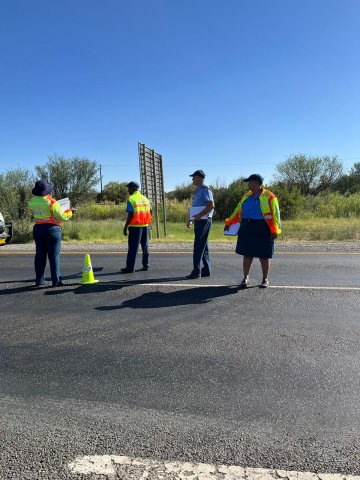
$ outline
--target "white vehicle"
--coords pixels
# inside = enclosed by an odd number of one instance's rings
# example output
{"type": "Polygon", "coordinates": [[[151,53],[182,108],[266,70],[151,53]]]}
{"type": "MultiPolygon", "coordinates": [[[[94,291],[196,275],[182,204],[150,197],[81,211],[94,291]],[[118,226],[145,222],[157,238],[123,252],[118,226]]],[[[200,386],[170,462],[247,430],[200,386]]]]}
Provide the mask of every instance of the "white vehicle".
{"type": "Polygon", "coordinates": [[[3,216],[1,212],[0,213],[0,246],[3,246],[9,243],[11,239],[13,234],[12,223],[5,223],[4,217],[3,216]]]}

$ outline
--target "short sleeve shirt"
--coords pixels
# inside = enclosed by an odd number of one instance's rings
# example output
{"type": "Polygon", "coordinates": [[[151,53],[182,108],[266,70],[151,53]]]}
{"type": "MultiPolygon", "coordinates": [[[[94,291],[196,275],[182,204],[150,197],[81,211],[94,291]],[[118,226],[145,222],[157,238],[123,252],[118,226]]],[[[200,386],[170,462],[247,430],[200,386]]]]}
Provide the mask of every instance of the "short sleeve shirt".
{"type": "Polygon", "coordinates": [[[131,213],[135,212],[134,211],[133,207],[130,201],[129,200],[127,201],[126,212],[131,213]]]}
{"type": "Polygon", "coordinates": [[[256,195],[250,195],[243,204],[242,207],[242,218],[247,219],[261,220],[264,218],[262,212],[261,213],[260,200],[260,196],[262,192],[261,191],[256,195]]]}
{"type": "MultiPolygon", "coordinates": [[[[192,202],[192,206],[194,207],[198,207],[203,206],[205,207],[208,201],[213,201],[213,195],[211,191],[207,186],[203,185],[200,185],[202,186],[198,187],[193,198],[192,202]]],[[[214,210],[211,210],[208,214],[208,218],[212,218],[214,210]]]]}

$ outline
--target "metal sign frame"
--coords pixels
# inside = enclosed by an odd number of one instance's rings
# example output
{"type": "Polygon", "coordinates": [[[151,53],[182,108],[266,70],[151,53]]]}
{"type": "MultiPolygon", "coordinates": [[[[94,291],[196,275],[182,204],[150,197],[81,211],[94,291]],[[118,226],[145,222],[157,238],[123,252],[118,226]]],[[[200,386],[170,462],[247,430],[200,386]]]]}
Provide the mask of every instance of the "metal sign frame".
{"type": "Polygon", "coordinates": [[[145,144],[139,143],[138,144],[139,166],[140,170],[141,190],[144,195],[148,198],[152,205],[153,211],[153,217],[155,217],[156,231],[157,238],[160,238],[160,229],[159,206],[162,205],[162,218],[164,230],[164,237],[167,233],[166,224],[165,198],[164,181],[163,172],[162,155],[149,148],[145,144]]]}

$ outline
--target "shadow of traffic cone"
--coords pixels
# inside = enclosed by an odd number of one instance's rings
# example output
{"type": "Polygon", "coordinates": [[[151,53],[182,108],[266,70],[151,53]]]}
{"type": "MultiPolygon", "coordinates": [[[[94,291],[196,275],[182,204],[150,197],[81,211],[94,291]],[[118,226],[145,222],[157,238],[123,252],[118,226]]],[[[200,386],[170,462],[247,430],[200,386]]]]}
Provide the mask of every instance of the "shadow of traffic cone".
{"type": "Polygon", "coordinates": [[[91,262],[90,255],[86,254],[84,259],[82,278],[81,284],[84,285],[98,283],[99,281],[100,280],[95,280],[91,262]]]}

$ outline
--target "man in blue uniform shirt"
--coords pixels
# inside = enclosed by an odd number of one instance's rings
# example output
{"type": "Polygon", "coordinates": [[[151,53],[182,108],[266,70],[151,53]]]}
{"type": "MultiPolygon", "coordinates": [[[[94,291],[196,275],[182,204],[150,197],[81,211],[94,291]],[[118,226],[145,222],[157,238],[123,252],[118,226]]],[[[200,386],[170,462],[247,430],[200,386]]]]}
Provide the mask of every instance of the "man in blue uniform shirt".
{"type": "Polygon", "coordinates": [[[186,277],[189,279],[195,279],[200,277],[207,277],[211,275],[211,263],[208,245],[208,238],[212,223],[212,218],[214,210],[214,204],[213,195],[210,189],[204,185],[205,173],[201,170],[196,170],[191,176],[193,180],[193,184],[197,187],[192,203],[192,207],[203,207],[203,209],[195,216],[193,222],[191,219],[187,225],[189,229],[194,222],[194,231],[195,235],[193,257],[193,271],[186,277]],[[201,270],[201,261],[203,263],[203,267],[201,270]],[[201,217],[207,217],[205,219],[201,217]]]}

